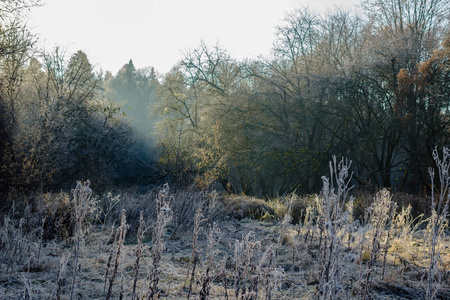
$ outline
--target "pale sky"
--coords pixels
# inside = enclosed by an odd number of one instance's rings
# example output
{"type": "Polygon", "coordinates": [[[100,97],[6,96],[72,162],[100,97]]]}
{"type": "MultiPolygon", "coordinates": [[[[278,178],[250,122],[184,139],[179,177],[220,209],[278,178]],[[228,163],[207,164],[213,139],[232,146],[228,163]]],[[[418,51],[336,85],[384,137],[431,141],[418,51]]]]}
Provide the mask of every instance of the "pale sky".
{"type": "Polygon", "coordinates": [[[98,69],[109,70],[114,74],[132,58],[136,68],[152,66],[160,73],[165,74],[183,57],[182,53],[199,46],[202,40],[208,45],[219,44],[235,58],[240,59],[269,55],[274,39],[275,27],[280,24],[286,14],[304,5],[321,13],[336,6],[352,10],[361,0],[43,0],[45,6],[32,9],[28,24],[39,37],[38,46],[50,50],[57,45],[67,49],[68,55],[79,50],[86,52],[91,62],[98,69]]]}

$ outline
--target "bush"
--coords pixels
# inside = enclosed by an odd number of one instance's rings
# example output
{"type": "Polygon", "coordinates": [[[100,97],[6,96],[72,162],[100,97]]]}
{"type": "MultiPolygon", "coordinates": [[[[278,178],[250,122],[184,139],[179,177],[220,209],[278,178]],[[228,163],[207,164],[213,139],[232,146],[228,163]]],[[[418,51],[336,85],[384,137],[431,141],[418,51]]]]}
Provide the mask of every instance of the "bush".
{"type": "Polygon", "coordinates": [[[50,240],[57,238],[61,240],[65,240],[73,235],[74,219],[73,221],[74,212],[74,208],[70,198],[70,194],[61,192],[59,193],[47,193],[38,195],[37,202],[37,209],[38,207],[37,215],[42,218],[46,217],[46,221],[44,225],[44,231],[43,238],[46,240],[50,240]]]}

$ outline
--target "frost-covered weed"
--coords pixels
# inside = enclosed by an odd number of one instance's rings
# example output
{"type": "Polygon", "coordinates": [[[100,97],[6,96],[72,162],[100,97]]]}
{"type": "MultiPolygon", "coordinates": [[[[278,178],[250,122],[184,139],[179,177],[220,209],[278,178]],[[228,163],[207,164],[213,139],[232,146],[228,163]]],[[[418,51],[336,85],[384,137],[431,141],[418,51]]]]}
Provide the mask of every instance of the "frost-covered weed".
{"type": "Polygon", "coordinates": [[[369,221],[367,225],[371,236],[369,244],[370,250],[370,258],[367,263],[367,271],[364,286],[364,294],[363,298],[366,299],[369,291],[372,278],[371,276],[374,271],[375,264],[382,250],[382,239],[385,238],[385,258],[388,250],[388,243],[390,232],[395,215],[397,205],[392,201],[392,197],[389,191],[384,189],[377,193],[372,204],[368,209],[368,219],[369,221]]]}
{"type": "Polygon", "coordinates": [[[352,219],[351,213],[348,209],[347,204],[350,198],[349,193],[352,187],[350,185],[352,176],[350,173],[351,162],[343,159],[338,163],[334,155],[333,160],[330,164],[330,178],[322,177],[323,183],[323,187],[321,195],[320,215],[319,219],[320,237],[320,267],[318,293],[320,299],[337,299],[343,296],[343,287],[342,282],[346,276],[346,271],[343,267],[345,262],[342,258],[344,250],[344,239],[349,230],[352,219]]]}
{"type": "MultiPolygon", "coordinates": [[[[109,274],[109,282],[108,291],[106,295],[106,299],[110,299],[112,296],[112,292],[114,284],[115,279],[117,276],[118,272],[120,272],[123,280],[123,269],[121,269],[121,263],[123,255],[123,245],[128,227],[126,219],[126,211],[122,209],[120,226],[117,229],[114,241],[113,246],[108,263],[106,275],[105,280],[105,287],[106,285],[106,279],[108,276],[109,271],[111,271],[111,274],[109,274]],[[114,264],[112,267],[112,271],[110,270],[111,266],[111,261],[114,256],[114,264]]],[[[120,294],[123,295],[123,285],[122,285],[120,294]]]]}
{"type": "Polygon", "coordinates": [[[160,280],[161,270],[160,262],[162,257],[162,254],[165,249],[164,242],[164,237],[167,229],[166,227],[171,219],[172,217],[172,211],[169,205],[171,200],[169,185],[165,184],[162,190],[160,191],[156,200],[157,213],[152,240],[151,263],[149,267],[147,299],[153,299],[158,298],[159,291],[158,290],[158,284],[160,280]]]}
{"type": "Polygon", "coordinates": [[[74,222],[74,245],[73,249],[74,253],[72,280],[70,299],[73,299],[76,282],[78,275],[78,270],[80,269],[79,260],[84,242],[85,236],[89,229],[90,224],[86,224],[89,216],[95,213],[96,207],[96,201],[92,197],[92,191],[90,188],[90,183],[89,180],[85,182],[77,182],[76,188],[72,190],[72,196],[73,194],[72,202],[74,214],[73,218],[74,222]]]}
{"type": "Polygon", "coordinates": [[[431,198],[431,214],[425,238],[425,243],[428,245],[427,250],[428,250],[429,262],[427,270],[427,279],[425,285],[425,293],[426,299],[435,299],[440,286],[443,270],[439,268],[442,241],[445,228],[449,225],[447,220],[450,198],[450,176],[449,172],[450,164],[450,153],[448,148],[444,147],[442,158],[440,158],[437,148],[434,149],[433,153],[433,157],[437,166],[437,173],[439,181],[439,185],[435,186],[435,171],[432,167],[429,170],[432,185],[431,198]]]}

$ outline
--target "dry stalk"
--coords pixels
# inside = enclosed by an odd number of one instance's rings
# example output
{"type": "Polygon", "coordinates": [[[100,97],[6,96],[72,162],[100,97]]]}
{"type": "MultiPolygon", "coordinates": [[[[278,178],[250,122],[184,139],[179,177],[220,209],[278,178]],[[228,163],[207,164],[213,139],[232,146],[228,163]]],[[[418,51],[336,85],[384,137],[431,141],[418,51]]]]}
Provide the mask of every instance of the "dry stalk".
{"type": "Polygon", "coordinates": [[[215,249],[220,239],[220,229],[216,227],[216,223],[212,225],[214,226],[210,226],[209,231],[207,238],[206,262],[206,268],[203,273],[201,278],[202,282],[202,288],[200,292],[200,299],[205,300],[209,299],[210,292],[211,286],[210,287],[213,277],[211,274],[212,271],[215,267],[215,257],[216,251],[215,249]]]}
{"type": "Polygon", "coordinates": [[[320,267],[318,293],[318,299],[335,299],[339,298],[342,290],[341,282],[343,278],[341,254],[344,250],[344,238],[351,227],[350,225],[352,220],[351,213],[346,206],[349,196],[351,177],[349,174],[351,163],[343,159],[338,164],[334,155],[333,160],[330,164],[330,174],[331,178],[322,177],[323,182],[322,201],[320,208],[320,214],[319,223],[321,235],[320,236],[320,267]]]}
{"type": "MultiPolygon", "coordinates": [[[[105,273],[104,284],[104,293],[106,293],[106,288],[107,284],[111,269],[111,265],[114,254],[114,247],[112,247],[108,259],[105,273]]],[[[117,234],[114,234],[114,226],[113,224],[111,235],[114,235],[114,238],[113,245],[115,245],[117,241],[117,234]]]]}
{"type": "Polygon", "coordinates": [[[32,288],[29,276],[26,277],[26,276],[22,274],[21,277],[22,280],[24,284],[23,299],[28,300],[32,300],[33,298],[32,288]]]}
{"type": "Polygon", "coordinates": [[[158,288],[158,282],[159,284],[161,270],[160,269],[160,263],[163,251],[165,250],[164,242],[164,238],[166,231],[166,227],[170,220],[172,216],[172,212],[169,206],[171,198],[169,195],[169,185],[165,184],[162,190],[160,191],[156,200],[157,216],[156,224],[154,227],[154,233],[152,239],[152,249],[151,260],[152,262],[149,269],[148,282],[147,299],[154,299],[159,295],[158,288]]]}
{"type": "Polygon", "coordinates": [[[198,208],[196,212],[194,219],[193,239],[192,250],[190,259],[190,263],[188,267],[188,270],[185,282],[185,286],[189,280],[189,286],[187,298],[188,300],[191,296],[193,283],[195,279],[195,274],[197,263],[200,262],[200,251],[198,247],[198,237],[202,229],[201,223],[207,220],[203,218],[202,208],[198,208]],[[192,270],[191,266],[192,264],[192,270]]]}
{"type": "Polygon", "coordinates": [[[431,168],[429,170],[432,185],[431,196],[431,215],[428,227],[429,233],[426,237],[428,240],[428,246],[429,264],[427,270],[427,278],[425,294],[426,300],[435,299],[438,291],[442,275],[442,273],[439,269],[440,248],[443,232],[446,226],[450,199],[450,176],[449,172],[450,164],[450,153],[448,148],[444,147],[442,160],[436,147],[433,152],[433,157],[438,168],[439,183],[437,195],[436,193],[437,188],[436,188],[434,179],[435,175],[435,170],[431,168]]]}
{"type": "Polygon", "coordinates": [[[143,248],[144,247],[143,242],[144,235],[147,229],[146,225],[143,218],[143,212],[141,209],[140,214],[139,225],[137,233],[137,241],[138,243],[136,247],[135,252],[136,257],[134,265],[134,276],[133,285],[132,296],[132,300],[137,300],[138,298],[137,294],[136,293],[136,289],[138,277],[140,266],[140,260],[142,256],[143,248]]]}
{"type": "MultiPolygon", "coordinates": [[[[363,298],[366,299],[369,288],[370,290],[371,279],[371,275],[374,270],[374,266],[381,251],[381,241],[383,234],[387,231],[387,236],[388,236],[397,205],[392,200],[391,202],[392,197],[389,191],[384,189],[376,194],[374,201],[369,209],[369,224],[372,228],[373,233],[371,244],[370,258],[367,265],[367,272],[365,281],[363,298]]],[[[385,255],[387,254],[387,244],[386,246],[385,255]]]]}
{"type": "MultiPolygon", "coordinates": [[[[108,291],[106,296],[106,300],[110,299],[112,295],[112,291],[114,283],[114,281],[120,266],[120,262],[122,253],[122,249],[128,227],[127,223],[126,222],[126,212],[123,208],[121,214],[121,222],[119,228],[117,229],[116,236],[115,240],[117,240],[117,247],[115,255],[114,268],[112,273],[109,278],[109,284],[108,291]]],[[[120,294],[122,295],[122,288],[120,294]]]]}
{"type": "Polygon", "coordinates": [[[69,258],[70,254],[65,255],[64,253],[61,258],[59,263],[59,267],[57,279],[57,283],[56,290],[53,292],[51,300],[60,300],[61,298],[62,288],[65,284],[65,277],[67,270],[67,265],[69,258]]]}
{"type": "Polygon", "coordinates": [[[235,298],[238,299],[240,294],[242,299],[256,299],[257,297],[259,277],[255,272],[256,268],[254,261],[256,251],[260,249],[261,245],[260,241],[255,241],[255,233],[251,230],[247,235],[243,235],[241,241],[236,240],[234,246],[234,266],[235,298]]]}
{"type": "Polygon", "coordinates": [[[73,196],[74,218],[75,222],[74,235],[74,239],[75,243],[74,248],[74,258],[71,290],[70,297],[71,300],[73,300],[76,281],[78,274],[78,270],[80,269],[79,260],[82,245],[86,231],[84,227],[84,223],[88,214],[91,212],[92,206],[91,199],[92,191],[89,187],[90,183],[91,182],[87,181],[85,183],[77,182],[77,186],[72,192],[73,196]]]}
{"type": "Polygon", "coordinates": [[[270,245],[266,250],[261,258],[257,271],[261,273],[261,277],[263,281],[265,293],[264,299],[267,300],[277,299],[277,292],[280,284],[285,277],[285,272],[281,267],[277,267],[277,258],[276,251],[270,245]]]}

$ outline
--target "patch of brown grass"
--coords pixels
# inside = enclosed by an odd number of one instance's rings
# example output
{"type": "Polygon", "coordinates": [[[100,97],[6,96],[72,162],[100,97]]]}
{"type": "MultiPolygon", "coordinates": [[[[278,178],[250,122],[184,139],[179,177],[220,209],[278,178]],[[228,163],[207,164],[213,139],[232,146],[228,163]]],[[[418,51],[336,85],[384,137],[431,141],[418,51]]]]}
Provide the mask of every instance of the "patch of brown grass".
{"type": "Polygon", "coordinates": [[[222,199],[225,210],[232,217],[239,220],[247,218],[251,219],[262,220],[269,220],[275,218],[275,212],[266,201],[257,198],[239,195],[230,195],[222,199]]]}

